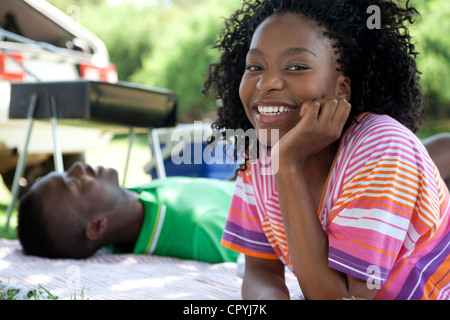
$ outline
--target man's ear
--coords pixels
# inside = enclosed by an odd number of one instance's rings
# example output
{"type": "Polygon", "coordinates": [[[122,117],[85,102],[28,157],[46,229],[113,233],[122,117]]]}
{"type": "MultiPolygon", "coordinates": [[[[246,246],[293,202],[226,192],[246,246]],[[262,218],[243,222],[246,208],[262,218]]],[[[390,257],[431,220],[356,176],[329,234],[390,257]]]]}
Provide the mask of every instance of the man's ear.
{"type": "Polygon", "coordinates": [[[101,215],[102,216],[97,216],[95,217],[89,221],[87,226],[85,232],[86,237],[90,240],[96,240],[98,239],[106,232],[107,228],[107,223],[108,221],[106,217],[101,215]]]}
{"type": "Polygon", "coordinates": [[[342,74],[338,76],[337,82],[336,95],[341,98],[345,98],[349,102],[351,98],[351,81],[349,77],[342,74]]]}

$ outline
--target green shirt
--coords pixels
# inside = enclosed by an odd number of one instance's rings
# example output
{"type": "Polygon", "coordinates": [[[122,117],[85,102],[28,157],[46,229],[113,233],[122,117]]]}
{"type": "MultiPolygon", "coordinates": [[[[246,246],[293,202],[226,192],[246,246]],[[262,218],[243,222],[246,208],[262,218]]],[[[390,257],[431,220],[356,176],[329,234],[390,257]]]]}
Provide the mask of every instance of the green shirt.
{"type": "Polygon", "coordinates": [[[177,177],[169,177],[163,180],[154,180],[147,184],[129,189],[140,194],[140,199],[145,207],[145,215],[142,228],[133,252],[137,254],[150,254],[196,260],[212,263],[227,262],[235,262],[237,258],[237,253],[222,246],[220,242],[226,221],[235,184],[234,182],[205,178],[177,177]]]}

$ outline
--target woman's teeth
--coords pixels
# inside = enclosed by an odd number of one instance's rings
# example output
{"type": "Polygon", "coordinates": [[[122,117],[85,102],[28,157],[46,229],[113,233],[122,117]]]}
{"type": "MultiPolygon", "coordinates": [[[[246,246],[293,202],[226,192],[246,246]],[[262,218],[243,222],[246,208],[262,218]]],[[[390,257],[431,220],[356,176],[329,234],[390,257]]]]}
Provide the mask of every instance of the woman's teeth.
{"type": "Polygon", "coordinates": [[[287,113],[293,110],[293,109],[287,107],[279,106],[258,106],[258,112],[263,115],[276,115],[280,114],[287,113]]]}

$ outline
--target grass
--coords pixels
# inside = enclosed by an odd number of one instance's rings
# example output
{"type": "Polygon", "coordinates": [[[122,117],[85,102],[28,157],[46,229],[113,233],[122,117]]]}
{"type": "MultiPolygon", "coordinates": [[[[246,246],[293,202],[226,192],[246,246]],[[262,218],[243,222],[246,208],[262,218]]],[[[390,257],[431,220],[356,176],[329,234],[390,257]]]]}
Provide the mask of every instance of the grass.
{"type": "Polygon", "coordinates": [[[49,291],[40,285],[35,289],[23,289],[15,287],[0,283],[0,300],[57,300],[58,298],[50,293],[49,291]]]}
{"type": "MultiPolygon", "coordinates": [[[[58,300],[59,298],[54,295],[41,285],[37,285],[37,287],[32,289],[28,288],[20,288],[16,286],[13,286],[7,283],[0,281],[0,301],[3,300],[58,300]]],[[[75,293],[70,296],[71,300],[88,300],[90,299],[84,296],[84,287],[78,297],[75,293]]]]}

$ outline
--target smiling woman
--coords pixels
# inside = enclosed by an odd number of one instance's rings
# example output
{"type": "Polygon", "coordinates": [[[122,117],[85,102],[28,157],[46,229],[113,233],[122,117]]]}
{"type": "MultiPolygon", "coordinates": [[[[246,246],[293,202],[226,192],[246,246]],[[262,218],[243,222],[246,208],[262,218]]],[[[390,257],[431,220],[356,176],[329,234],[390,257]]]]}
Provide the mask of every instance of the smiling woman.
{"type": "Polygon", "coordinates": [[[301,113],[300,109],[306,106],[305,102],[323,98],[327,96],[344,99],[350,98],[350,80],[341,71],[337,71],[336,60],[337,60],[329,40],[323,34],[325,30],[317,33],[318,24],[305,18],[300,20],[297,14],[288,13],[270,16],[257,28],[253,36],[246,59],[246,69],[242,77],[239,92],[247,116],[257,132],[261,129],[278,129],[280,138],[299,122],[301,113]],[[283,108],[283,112],[278,112],[278,108],[283,108]],[[275,107],[277,112],[273,112],[275,107]]]}
{"type": "MultiPolygon", "coordinates": [[[[251,299],[288,299],[289,295],[284,279],[284,266],[294,271],[306,299],[336,299],[344,297],[356,297],[368,299],[445,299],[448,295],[450,259],[450,201],[448,191],[425,147],[414,134],[422,122],[423,104],[415,58],[416,52],[407,28],[417,11],[407,3],[405,8],[393,1],[314,0],[248,0],[227,22],[217,47],[223,50],[220,61],[212,65],[204,88],[213,91],[222,102],[214,128],[225,133],[229,129],[257,129],[260,149],[269,143],[268,152],[259,153],[259,159],[250,159],[241,166],[222,241],[224,246],[245,254],[245,272],[242,290],[243,297],[251,299]],[[380,8],[381,28],[367,28],[367,9],[371,4],[380,8]],[[279,141],[261,139],[263,130],[279,134],[279,141]]],[[[247,156],[255,146],[247,144],[245,151],[247,156]]]]}

